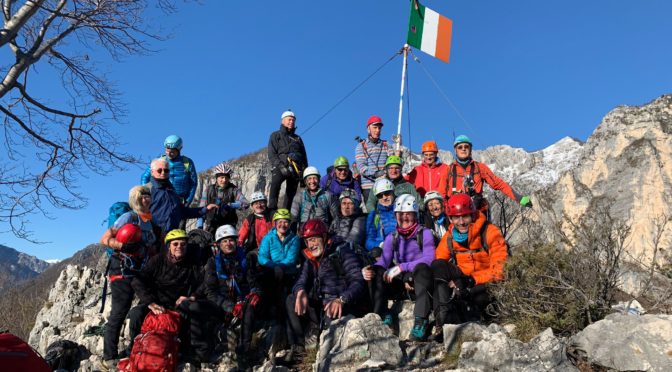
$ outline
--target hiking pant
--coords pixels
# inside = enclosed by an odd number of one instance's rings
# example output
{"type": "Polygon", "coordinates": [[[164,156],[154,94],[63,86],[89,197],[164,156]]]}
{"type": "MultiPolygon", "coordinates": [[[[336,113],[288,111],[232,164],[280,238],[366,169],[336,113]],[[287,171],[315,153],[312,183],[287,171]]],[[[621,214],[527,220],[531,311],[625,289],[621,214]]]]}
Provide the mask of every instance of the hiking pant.
{"type": "Polygon", "coordinates": [[[180,311],[183,316],[183,323],[186,318],[186,323],[181,327],[189,329],[187,340],[183,340],[182,346],[190,345],[192,347],[187,352],[203,362],[207,361],[214,348],[215,329],[208,327],[212,322],[213,318],[219,316],[221,311],[217,305],[207,300],[198,300],[194,301],[186,301],[186,304],[179,307],[180,311]]]}
{"type": "Polygon", "coordinates": [[[274,170],[272,173],[271,181],[268,204],[268,208],[272,210],[276,210],[279,208],[291,209],[292,202],[298,188],[299,180],[292,177],[284,177],[279,170],[274,170]],[[278,200],[282,182],[285,182],[285,198],[283,206],[278,206],[278,200]]]}
{"type": "Polygon", "coordinates": [[[111,311],[105,326],[104,340],[103,359],[108,360],[118,358],[118,346],[121,329],[124,321],[131,307],[134,295],[134,291],[131,286],[132,278],[120,278],[109,283],[111,291],[111,311]]]}
{"type": "MultiPolygon", "coordinates": [[[[369,195],[372,191],[372,188],[368,188],[366,189],[362,188],[362,199],[363,203],[361,203],[365,206],[366,205],[366,201],[368,201],[369,195]]],[[[372,212],[367,210],[364,212],[368,213],[372,212]]]]}
{"type": "Polygon", "coordinates": [[[127,350],[130,352],[132,349],[134,341],[136,336],[140,334],[142,325],[146,316],[149,312],[148,304],[144,304],[140,303],[134,307],[128,312],[129,324],[129,329],[130,343],[127,350]]]}
{"type": "MultiPolygon", "coordinates": [[[[298,315],[295,311],[296,294],[290,294],[286,300],[286,311],[288,315],[288,341],[290,345],[298,345],[305,346],[305,331],[308,326],[312,324],[312,328],[318,330],[318,336],[320,331],[326,328],[332,319],[327,316],[324,312],[324,304],[322,300],[311,298],[308,299],[308,305],[304,315],[298,315]]],[[[342,307],[342,317],[351,313],[350,307],[345,303],[342,307]]]]}
{"type": "Polygon", "coordinates": [[[480,313],[490,302],[490,297],[484,285],[478,285],[468,289],[462,289],[458,292],[448,286],[449,281],[454,281],[458,287],[463,287],[462,283],[465,279],[465,276],[459,268],[452,262],[442,259],[438,259],[433,261],[431,266],[434,278],[434,312],[436,320],[436,325],[451,324],[456,324],[480,318],[480,313]]]}
{"type": "Polygon", "coordinates": [[[427,319],[431,310],[431,302],[430,293],[433,289],[433,280],[431,268],[426,264],[422,263],[417,265],[412,272],[403,272],[390,283],[386,283],[383,279],[383,274],[386,270],[379,266],[374,266],[375,276],[372,280],[369,285],[372,285],[374,312],[383,317],[389,312],[387,305],[387,300],[403,299],[406,295],[408,299],[415,300],[414,316],[427,319]],[[413,296],[409,296],[404,284],[408,282],[414,287],[412,292],[413,296]]]}

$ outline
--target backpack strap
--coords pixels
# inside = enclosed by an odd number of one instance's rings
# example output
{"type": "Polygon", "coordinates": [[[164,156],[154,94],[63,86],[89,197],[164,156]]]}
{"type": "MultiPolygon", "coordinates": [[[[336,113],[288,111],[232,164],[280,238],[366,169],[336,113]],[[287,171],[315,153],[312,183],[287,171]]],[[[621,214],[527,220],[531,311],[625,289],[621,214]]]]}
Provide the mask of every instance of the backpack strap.
{"type": "Polygon", "coordinates": [[[480,231],[481,242],[482,246],[485,251],[485,252],[489,254],[489,248],[486,237],[487,229],[490,224],[490,222],[486,220],[482,227],[480,231]]]}

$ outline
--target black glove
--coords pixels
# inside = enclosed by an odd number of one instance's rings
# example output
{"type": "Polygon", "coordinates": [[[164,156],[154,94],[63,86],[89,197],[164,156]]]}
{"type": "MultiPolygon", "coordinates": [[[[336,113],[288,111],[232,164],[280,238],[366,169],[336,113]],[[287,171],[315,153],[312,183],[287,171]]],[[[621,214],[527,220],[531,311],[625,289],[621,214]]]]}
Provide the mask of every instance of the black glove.
{"type": "Polygon", "coordinates": [[[379,247],[374,247],[369,251],[369,255],[372,259],[377,260],[382,254],[382,249],[379,247]]]}
{"type": "Polygon", "coordinates": [[[135,242],[131,243],[124,243],[121,248],[121,252],[131,254],[136,253],[142,249],[144,245],[142,242],[135,242]]]}
{"type": "Polygon", "coordinates": [[[462,297],[468,295],[471,289],[475,284],[474,279],[470,276],[464,276],[460,278],[453,280],[456,286],[454,294],[455,297],[462,297]]]}

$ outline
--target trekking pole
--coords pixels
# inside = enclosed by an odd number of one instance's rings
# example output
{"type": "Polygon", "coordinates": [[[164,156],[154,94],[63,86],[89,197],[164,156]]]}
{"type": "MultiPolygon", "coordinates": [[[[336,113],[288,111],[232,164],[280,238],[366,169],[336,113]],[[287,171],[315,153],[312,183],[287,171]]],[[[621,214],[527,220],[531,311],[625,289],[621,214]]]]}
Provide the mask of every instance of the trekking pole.
{"type": "Polygon", "coordinates": [[[402,122],[403,102],[404,93],[405,87],[405,83],[407,64],[407,60],[409,45],[406,43],[402,49],[403,53],[403,59],[402,72],[400,94],[399,108],[398,121],[397,131],[396,146],[396,151],[400,151],[401,141],[401,126],[402,122]]]}

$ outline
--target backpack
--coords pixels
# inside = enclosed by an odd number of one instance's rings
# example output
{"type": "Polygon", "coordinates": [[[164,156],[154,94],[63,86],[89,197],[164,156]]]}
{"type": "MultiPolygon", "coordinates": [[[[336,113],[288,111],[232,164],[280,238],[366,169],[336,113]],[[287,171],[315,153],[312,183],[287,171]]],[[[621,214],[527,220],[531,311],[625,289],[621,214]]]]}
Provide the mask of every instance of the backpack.
{"type": "Polygon", "coordinates": [[[133,347],[130,356],[119,361],[117,368],[123,372],[135,372],[139,371],[152,372],[168,372],[175,371],[177,363],[180,341],[178,337],[180,326],[180,313],[168,310],[161,314],[156,314],[149,312],[143,323],[140,334],[135,338],[133,347]]]}
{"type": "Polygon", "coordinates": [[[209,258],[213,256],[213,248],[212,244],[213,240],[212,234],[202,229],[194,229],[188,232],[187,245],[188,253],[194,263],[195,263],[201,267],[205,266],[209,258]]]}
{"type": "MultiPolygon", "coordinates": [[[[487,229],[490,224],[490,222],[486,220],[481,228],[480,233],[482,248],[475,252],[479,252],[482,250],[489,254],[489,247],[487,242],[486,235],[487,229]]],[[[456,256],[452,243],[452,235],[447,231],[445,235],[447,244],[450,254],[450,261],[457,265],[456,256]]],[[[507,256],[511,257],[511,252],[508,243],[506,244],[507,250],[507,256]]]]}
{"type": "Polygon", "coordinates": [[[79,344],[69,340],[58,340],[49,345],[46,350],[45,360],[52,370],[59,370],[74,371],[78,370],[80,361],[81,361],[83,354],[79,344]]]}
{"type": "MultiPolygon", "coordinates": [[[[399,232],[395,229],[392,233],[393,239],[392,243],[393,251],[393,259],[399,255],[398,248],[399,250],[399,232]]],[[[416,235],[416,240],[421,252],[423,251],[423,239],[424,231],[426,228],[422,226],[419,226],[416,235]]]]}
{"type": "Polygon", "coordinates": [[[0,365],[3,371],[20,371],[43,372],[51,372],[51,369],[45,360],[30,346],[20,338],[10,333],[0,333],[0,365]]]}

